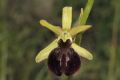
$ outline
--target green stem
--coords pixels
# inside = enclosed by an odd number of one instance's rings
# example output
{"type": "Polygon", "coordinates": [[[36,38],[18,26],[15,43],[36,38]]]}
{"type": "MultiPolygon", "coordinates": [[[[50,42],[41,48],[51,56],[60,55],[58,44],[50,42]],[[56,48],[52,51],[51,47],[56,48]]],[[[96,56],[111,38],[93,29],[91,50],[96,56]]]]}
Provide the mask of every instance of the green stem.
{"type": "Polygon", "coordinates": [[[0,69],[1,67],[0,72],[0,80],[6,80],[7,70],[6,72],[7,68],[7,44],[5,40],[3,43],[2,41],[1,47],[2,45],[1,49],[1,53],[0,58],[1,56],[0,60],[1,58],[0,69]]]}
{"type": "Polygon", "coordinates": [[[2,27],[1,37],[0,44],[0,80],[6,80],[7,72],[7,63],[8,49],[8,42],[7,35],[8,33],[6,32],[8,32],[6,28],[8,27],[6,26],[4,21],[0,23],[0,24],[2,27]]]}
{"type": "MultiPolygon", "coordinates": [[[[83,10],[83,15],[80,16],[82,17],[79,17],[78,21],[74,24],[79,25],[85,25],[91,10],[94,2],[94,0],[88,0],[87,4],[86,5],[84,12],[83,10]]],[[[82,37],[82,34],[78,34],[76,38],[76,43],[80,45],[82,37]]]]}
{"type": "Polygon", "coordinates": [[[86,24],[86,22],[90,13],[91,10],[94,2],[94,0],[88,0],[88,1],[86,5],[84,12],[83,10],[83,15],[81,17],[80,21],[80,25],[82,25],[86,24]]]}
{"type": "Polygon", "coordinates": [[[115,16],[114,16],[113,27],[112,27],[112,41],[111,41],[111,47],[110,47],[110,61],[109,62],[108,80],[116,80],[116,77],[115,78],[116,58],[117,56],[116,55],[117,55],[117,52],[116,52],[117,50],[118,31],[119,29],[118,28],[119,27],[120,17],[119,17],[119,13],[120,13],[120,5],[118,3],[120,3],[120,0],[115,0],[113,3],[114,3],[114,7],[115,7],[115,16]],[[118,1],[119,1],[119,2],[118,1]]]}
{"type": "Polygon", "coordinates": [[[6,80],[7,76],[7,63],[8,49],[8,41],[6,36],[7,36],[6,24],[5,20],[3,20],[4,15],[5,17],[6,6],[7,0],[0,0],[0,30],[1,28],[0,36],[1,34],[0,39],[1,37],[0,42],[0,80],[6,80]]]}

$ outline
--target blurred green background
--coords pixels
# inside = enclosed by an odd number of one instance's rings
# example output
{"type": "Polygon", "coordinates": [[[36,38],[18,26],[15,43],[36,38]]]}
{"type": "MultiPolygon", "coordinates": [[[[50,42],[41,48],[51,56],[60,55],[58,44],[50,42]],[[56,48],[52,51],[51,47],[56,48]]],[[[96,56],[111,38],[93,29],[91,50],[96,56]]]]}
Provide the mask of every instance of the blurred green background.
{"type": "Polygon", "coordinates": [[[80,11],[80,9],[85,7],[87,0],[0,0],[0,80],[120,80],[120,35],[119,37],[120,31],[120,0],[95,0],[93,8],[87,21],[87,24],[93,25],[93,26],[90,30],[86,31],[83,35],[81,47],[82,46],[86,48],[93,53],[94,57],[95,58],[91,61],[82,60],[82,65],[80,71],[78,75],[74,77],[66,77],[64,76],[60,78],[58,77],[53,76],[47,67],[47,61],[43,61],[43,62],[39,64],[35,63],[35,57],[39,51],[49,44],[56,36],[50,31],[39,24],[39,20],[41,19],[45,19],[51,23],[57,25],[61,25],[62,12],[62,8],[65,6],[72,6],[73,8],[73,23],[76,21],[79,15],[80,11]]]}

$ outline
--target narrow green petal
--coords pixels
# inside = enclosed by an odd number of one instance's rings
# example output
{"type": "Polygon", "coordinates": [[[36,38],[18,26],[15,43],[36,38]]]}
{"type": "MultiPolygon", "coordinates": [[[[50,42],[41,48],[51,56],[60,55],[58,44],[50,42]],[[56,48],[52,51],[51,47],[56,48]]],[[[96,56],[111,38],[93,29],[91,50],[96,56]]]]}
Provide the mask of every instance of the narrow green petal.
{"type": "Polygon", "coordinates": [[[70,46],[80,55],[78,56],[81,56],[89,60],[92,60],[93,58],[92,54],[90,52],[83,48],[74,43],[70,46]]]}
{"type": "Polygon", "coordinates": [[[58,35],[61,33],[61,28],[57,26],[55,26],[49,23],[45,20],[40,20],[40,24],[45,27],[52,31],[53,32],[58,35]]]}
{"type": "Polygon", "coordinates": [[[39,52],[35,59],[36,62],[38,63],[48,58],[48,56],[52,50],[58,46],[57,41],[57,39],[55,40],[45,48],[39,52]]]}
{"type": "Polygon", "coordinates": [[[81,8],[80,17],[82,17],[83,13],[83,8],[81,8]]]}
{"type": "Polygon", "coordinates": [[[62,28],[65,29],[70,29],[71,28],[72,16],[72,7],[65,7],[63,8],[62,21],[62,28]]]}
{"type": "Polygon", "coordinates": [[[83,32],[92,27],[91,25],[80,25],[82,26],[73,27],[70,31],[71,36],[75,36],[77,34],[81,32],[83,32]]]}
{"type": "Polygon", "coordinates": [[[77,20],[74,24],[73,26],[76,26],[81,25],[80,22],[81,18],[83,15],[83,8],[81,8],[81,11],[77,20]]]}

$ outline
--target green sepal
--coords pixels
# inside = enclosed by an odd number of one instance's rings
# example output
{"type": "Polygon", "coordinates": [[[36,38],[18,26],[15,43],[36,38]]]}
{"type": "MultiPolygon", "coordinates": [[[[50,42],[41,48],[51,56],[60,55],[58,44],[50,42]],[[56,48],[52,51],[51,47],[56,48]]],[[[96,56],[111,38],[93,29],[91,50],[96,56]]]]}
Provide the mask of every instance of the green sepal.
{"type": "Polygon", "coordinates": [[[85,58],[89,60],[92,60],[93,59],[93,55],[88,51],[84,48],[81,47],[74,43],[70,46],[78,53],[78,55],[85,58]]]}
{"type": "Polygon", "coordinates": [[[65,7],[63,8],[62,19],[62,29],[69,30],[71,28],[72,16],[72,7],[65,7]]]}
{"type": "Polygon", "coordinates": [[[45,48],[39,52],[35,59],[36,62],[38,63],[48,58],[49,55],[52,50],[58,46],[57,41],[57,39],[55,40],[45,48]]]}
{"type": "Polygon", "coordinates": [[[80,26],[74,27],[69,31],[72,37],[73,36],[74,36],[81,32],[83,32],[87,30],[93,26],[89,25],[82,25],[80,26]]]}
{"type": "Polygon", "coordinates": [[[59,26],[55,26],[49,23],[45,20],[40,20],[40,24],[45,27],[52,31],[53,32],[58,35],[60,35],[61,31],[62,31],[60,27],[59,26]]]}

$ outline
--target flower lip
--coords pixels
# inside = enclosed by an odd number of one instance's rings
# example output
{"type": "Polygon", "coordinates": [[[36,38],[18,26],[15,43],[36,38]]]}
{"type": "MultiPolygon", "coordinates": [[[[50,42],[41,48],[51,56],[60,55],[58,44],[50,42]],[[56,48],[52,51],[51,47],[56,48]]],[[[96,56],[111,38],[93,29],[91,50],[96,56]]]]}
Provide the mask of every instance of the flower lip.
{"type": "Polygon", "coordinates": [[[65,41],[64,43],[62,39],[60,39],[58,44],[59,46],[51,51],[51,52],[48,57],[48,67],[52,72],[58,76],[62,76],[60,75],[64,74],[68,76],[69,76],[75,73],[79,70],[81,63],[79,55],[75,52],[73,48],[71,48],[71,41],[69,39],[65,41]]]}

